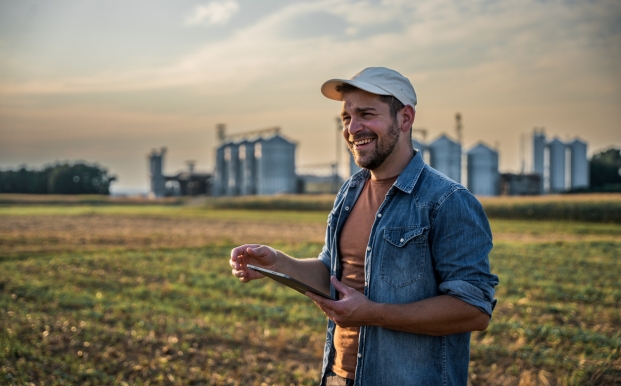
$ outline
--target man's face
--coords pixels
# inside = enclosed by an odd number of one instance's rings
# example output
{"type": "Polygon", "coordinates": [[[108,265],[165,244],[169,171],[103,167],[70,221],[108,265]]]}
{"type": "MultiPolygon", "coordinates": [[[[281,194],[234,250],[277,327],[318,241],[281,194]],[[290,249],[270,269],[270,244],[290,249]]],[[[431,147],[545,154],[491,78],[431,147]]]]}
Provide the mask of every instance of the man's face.
{"type": "Polygon", "coordinates": [[[343,106],[341,116],[343,123],[343,135],[357,165],[370,170],[374,170],[382,165],[387,158],[392,154],[399,140],[400,131],[395,121],[391,115],[389,105],[381,101],[377,95],[360,90],[344,93],[343,106]]]}

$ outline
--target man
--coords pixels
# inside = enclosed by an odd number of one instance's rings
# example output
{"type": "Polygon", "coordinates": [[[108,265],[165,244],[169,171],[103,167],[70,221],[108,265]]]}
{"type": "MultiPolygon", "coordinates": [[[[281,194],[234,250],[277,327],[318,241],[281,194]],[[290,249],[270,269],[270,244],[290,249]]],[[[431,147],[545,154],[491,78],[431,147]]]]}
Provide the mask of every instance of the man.
{"type": "Polygon", "coordinates": [[[363,168],[341,187],[329,216],[325,244],[318,258],[295,259],[268,246],[244,245],[233,249],[230,261],[233,275],[244,283],[263,276],[246,268],[249,263],[284,273],[328,292],[340,300],[331,301],[311,293],[306,293],[329,318],[321,379],[322,385],[467,385],[470,331],[486,329],[495,304],[494,290],[499,278],[490,273],[488,255],[492,247],[491,230],[480,203],[462,186],[424,164],[421,155],[411,147],[411,130],[415,116],[416,94],[409,80],[397,72],[386,68],[367,68],[350,79],[332,79],[323,84],[321,91],[327,98],[342,101],[343,134],[357,164],[363,168]]]}

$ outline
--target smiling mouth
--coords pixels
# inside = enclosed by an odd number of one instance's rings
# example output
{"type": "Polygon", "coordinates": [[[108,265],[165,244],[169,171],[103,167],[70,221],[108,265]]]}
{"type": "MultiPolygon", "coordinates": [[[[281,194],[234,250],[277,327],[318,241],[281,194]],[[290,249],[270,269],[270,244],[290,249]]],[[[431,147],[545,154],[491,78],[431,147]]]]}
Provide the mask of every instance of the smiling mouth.
{"type": "Polygon", "coordinates": [[[352,141],[349,143],[356,147],[360,147],[368,144],[374,141],[376,139],[374,138],[363,138],[365,139],[360,139],[352,141]]]}

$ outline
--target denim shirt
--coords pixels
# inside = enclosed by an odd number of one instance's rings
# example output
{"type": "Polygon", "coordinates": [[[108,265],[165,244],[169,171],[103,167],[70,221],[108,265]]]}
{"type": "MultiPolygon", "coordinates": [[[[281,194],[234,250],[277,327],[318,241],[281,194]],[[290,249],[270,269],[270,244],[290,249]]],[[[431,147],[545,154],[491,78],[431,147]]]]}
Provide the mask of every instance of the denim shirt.
{"type": "MultiPolygon", "coordinates": [[[[410,303],[444,294],[450,295],[469,303],[490,316],[495,305],[494,288],[498,283],[498,277],[490,273],[488,255],[492,247],[492,236],[488,221],[480,203],[462,186],[425,164],[418,152],[389,190],[376,215],[367,244],[364,268],[365,282],[364,295],[373,302],[399,304],[410,303]]],[[[470,337],[470,332],[441,336],[423,335],[363,325],[360,329],[355,385],[467,385],[470,337]]],[[[342,271],[337,245],[340,233],[346,220],[370,175],[368,170],[362,169],[347,180],[338,193],[328,219],[325,244],[319,258],[328,268],[331,274],[340,279],[342,271]]],[[[331,369],[335,353],[333,342],[335,323],[329,319],[327,330],[322,372],[322,386],[326,371],[331,369]]],[[[336,298],[337,292],[332,285],[330,294],[336,298]]]]}

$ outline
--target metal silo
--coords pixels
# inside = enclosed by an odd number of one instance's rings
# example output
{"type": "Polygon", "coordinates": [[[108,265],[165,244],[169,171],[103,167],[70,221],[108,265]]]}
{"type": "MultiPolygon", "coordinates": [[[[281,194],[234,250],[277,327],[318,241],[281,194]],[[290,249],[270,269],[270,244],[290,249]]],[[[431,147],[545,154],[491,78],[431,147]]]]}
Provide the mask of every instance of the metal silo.
{"type": "Polygon", "coordinates": [[[453,141],[443,134],[443,135],[431,143],[427,148],[430,154],[430,166],[444,174],[451,179],[459,183],[461,180],[461,146],[458,142],[453,141]]]}
{"type": "Polygon", "coordinates": [[[555,193],[566,191],[565,176],[566,158],[566,145],[558,139],[556,138],[548,143],[549,153],[549,180],[550,192],[555,193]]]}
{"type": "Polygon", "coordinates": [[[296,144],[287,140],[278,134],[268,138],[260,138],[255,145],[255,152],[257,171],[257,193],[261,195],[265,195],[281,193],[296,193],[295,156],[296,144]]]}
{"type": "Polygon", "coordinates": [[[483,144],[481,142],[467,152],[467,172],[468,188],[473,195],[495,196],[499,195],[500,186],[499,161],[498,152],[483,144]]]}
{"type": "Polygon", "coordinates": [[[165,180],[163,174],[163,159],[166,152],[166,148],[162,147],[159,153],[157,150],[153,149],[149,156],[150,184],[150,192],[152,196],[157,197],[163,197],[165,194],[165,180]]]}
{"type": "Polygon", "coordinates": [[[229,143],[225,150],[225,158],[227,162],[228,176],[228,183],[226,186],[226,195],[231,196],[235,196],[240,194],[241,176],[240,170],[239,155],[239,143],[229,143]]]}
{"type": "Polygon", "coordinates": [[[422,156],[423,160],[425,159],[425,155],[426,145],[422,142],[419,141],[415,139],[413,139],[411,140],[413,148],[421,153],[421,158],[422,156]]]}
{"type": "Polygon", "coordinates": [[[576,139],[568,145],[571,153],[570,164],[571,168],[570,181],[572,189],[587,188],[589,187],[589,164],[587,158],[587,144],[579,139],[576,139]]]}
{"type": "Polygon", "coordinates": [[[545,135],[543,129],[537,130],[535,127],[533,134],[532,141],[533,139],[533,168],[532,172],[541,176],[540,181],[540,193],[543,193],[544,179],[544,172],[545,164],[544,160],[545,150],[545,135]]]}
{"type": "Polygon", "coordinates": [[[239,157],[241,177],[241,188],[240,195],[251,195],[256,194],[256,179],[255,156],[255,145],[256,141],[246,141],[241,142],[239,145],[239,157]]]}
{"type": "Polygon", "coordinates": [[[216,163],[214,183],[213,194],[216,196],[221,196],[226,195],[226,187],[228,183],[228,168],[226,162],[225,152],[226,144],[221,144],[216,151],[216,163]]]}

